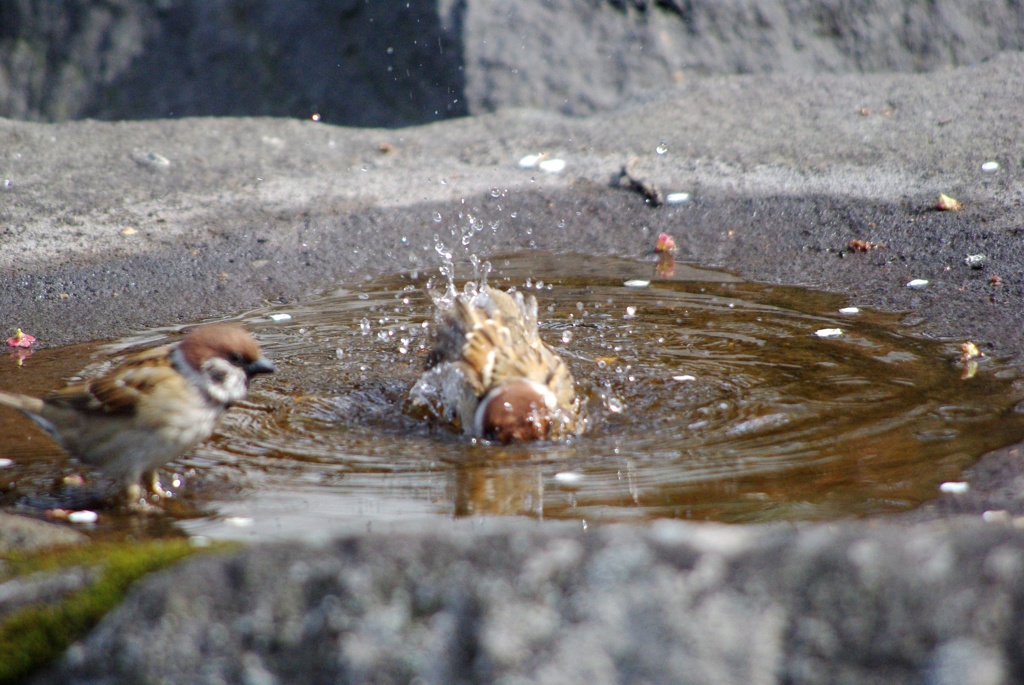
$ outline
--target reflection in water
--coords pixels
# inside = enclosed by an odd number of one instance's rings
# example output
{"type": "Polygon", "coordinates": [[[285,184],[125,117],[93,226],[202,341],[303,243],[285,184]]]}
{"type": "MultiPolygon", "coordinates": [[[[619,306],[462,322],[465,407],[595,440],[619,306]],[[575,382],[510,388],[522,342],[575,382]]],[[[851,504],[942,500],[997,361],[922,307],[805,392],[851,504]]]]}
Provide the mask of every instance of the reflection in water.
{"type": "MultiPolygon", "coordinates": [[[[407,273],[376,279],[294,306],[269,308],[242,316],[280,372],[254,389],[247,404],[230,413],[213,439],[179,462],[186,484],[177,514],[190,534],[262,538],[326,533],[339,527],[433,516],[521,515],[542,519],[613,521],[666,517],[743,522],[788,519],[826,519],[905,510],[931,497],[981,453],[1024,438],[1024,419],[1014,412],[1009,369],[984,359],[975,377],[961,381],[957,346],[907,336],[890,316],[867,312],[841,315],[842,298],[804,290],[740,282],[732,277],[675,264],[671,277],[649,262],[538,253],[492,258],[491,285],[530,290],[540,302],[541,335],[567,360],[593,423],[586,435],[563,442],[502,446],[484,444],[425,425],[401,412],[407,393],[419,376],[431,341],[432,306],[427,275],[407,273]],[[820,337],[816,331],[841,328],[839,337],[820,337]],[[270,313],[289,313],[287,322],[270,321],[270,313]]],[[[51,443],[5,412],[0,455],[15,458],[17,467],[0,472],[0,482],[18,495],[37,489],[67,465],[51,443]]],[[[45,390],[82,368],[93,349],[38,352],[20,368],[5,363],[0,370],[0,387],[20,387],[30,377],[45,390]]]]}

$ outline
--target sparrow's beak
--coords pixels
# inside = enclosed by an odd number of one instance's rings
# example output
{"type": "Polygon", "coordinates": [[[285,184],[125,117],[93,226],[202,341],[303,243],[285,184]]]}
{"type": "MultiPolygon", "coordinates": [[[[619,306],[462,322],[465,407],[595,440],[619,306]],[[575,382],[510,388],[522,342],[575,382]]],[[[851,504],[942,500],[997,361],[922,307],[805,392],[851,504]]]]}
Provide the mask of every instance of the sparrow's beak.
{"type": "Polygon", "coordinates": [[[245,365],[244,370],[248,378],[252,377],[259,374],[270,373],[274,373],[276,370],[272,362],[266,358],[261,356],[255,360],[245,365]]]}

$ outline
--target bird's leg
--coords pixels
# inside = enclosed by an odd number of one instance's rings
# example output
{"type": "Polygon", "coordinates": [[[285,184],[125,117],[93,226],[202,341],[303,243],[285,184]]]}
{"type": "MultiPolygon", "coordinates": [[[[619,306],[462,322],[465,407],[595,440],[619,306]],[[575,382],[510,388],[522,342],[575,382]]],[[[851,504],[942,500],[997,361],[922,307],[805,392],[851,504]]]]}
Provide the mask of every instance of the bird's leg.
{"type": "Polygon", "coordinates": [[[159,474],[157,470],[152,470],[145,473],[143,476],[148,492],[162,499],[170,496],[171,492],[162,488],[162,486],[159,480],[159,474]]]}

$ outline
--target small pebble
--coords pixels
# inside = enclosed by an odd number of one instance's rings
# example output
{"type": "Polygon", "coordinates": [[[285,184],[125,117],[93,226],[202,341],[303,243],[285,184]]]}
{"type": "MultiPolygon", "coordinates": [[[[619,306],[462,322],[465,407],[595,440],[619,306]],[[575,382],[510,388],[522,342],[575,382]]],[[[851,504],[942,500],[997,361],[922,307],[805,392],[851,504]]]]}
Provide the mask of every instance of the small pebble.
{"type": "Polygon", "coordinates": [[[626,307],[626,312],[623,318],[626,319],[631,319],[635,318],[636,314],[636,308],[632,306],[626,307]]]}
{"type": "Polygon", "coordinates": [[[973,255],[967,255],[964,261],[967,266],[973,269],[982,269],[986,261],[986,258],[984,254],[975,254],[973,255]]]}
{"type": "Polygon", "coordinates": [[[650,281],[641,279],[632,279],[624,282],[624,287],[637,288],[644,288],[650,286],[650,281]]]}
{"type": "Polygon", "coordinates": [[[530,169],[535,168],[540,161],[546,156],[542,154],[528,154],[520,159],[518,163],[519,167],[525,169],[530,169]]]}
{"type": "Polygon", "coordinates": [[[907,287],[915,289],[920,289],[928,285],[929,281],[925,279],[913,279],[906,284],[906,288],[907,287]]]}
{"type": "Polygon", "coordinates": [[[98,519],[98,515],[96,512],[88,510],[82,510],[78,511],[74,511],[67,515],[67,519],[69,522],[77,524],[90,524],[95,523],[98,519]]]}
{"type": "Polygon", "coordinates": [[[982,171],[988,173],[992,173],[998,170],[1000,166],[998,162],[994,161],[989,161],[984,163],[981,167],[982,171]]]}
{"type": "Polygon", "coordinates": [[[827,328],[823,329],[820,329],[815,332],[815,335],[819,337],[824,338],[838,337],[842,335],[842,330],[838,328],[827,328]]]}
{"type": "Polygon", "coordinates": [[[286,313],[273,313],[266,316],[271,320],[277,322],[281,322],[291,320],[292,316],[286,313]]]}
{"type": "Polygon", "coordinates": [[[1005,510],[986,510],[982,515],[983,522],[992,523],[1008,523],[1012,521],[1012,518],[1009,512],[1005,510]]]}
{"type": "Polygon", "coordinates": [[[840,314],[851,315],[858,314],[860,310],[858,307],[845,307],[838,310],[840,314]]]}
{"type": "Polygon", "coordinates": [[[153,169],[164,169],[170,166],[170,160],[159,154],[152,152],[137,151],[132,154],[132,158],[140,165],[153,169]]]}
{"type": "Polygon", "coordinates": [[[684,374],[686,375],[681,375],[673,376],[672,379],[678,381],[691,381],[696,380],[695,376],[688,374],[684,374]]]}
{"type": "Polygon", "coordinates": [[[940,492],[951,494],[961,494],[966,493],[969,489],[969,484],[966,482],[943,482],[939,487],[940,492]]]}
{"type": "Polygon", "coordinates": [[[0,468],[9,468],[14,465],[14,461],[9,458],[0,458],[0,468]]]}
{"type": "Polygon", "coordinates": [[[551,174],[557,174],[564,170],[566,166],[565,160],[556,158],[554,159],[547,159],[539,162],[537,166],[543,172],[551,174]]]}
{"type": "Polygon", "coordinates": [[[677,192],[673,193],[669,193],[665,198],[665,202],[668,204],[682,204],[688,202],[690,199],[690,194],[686,192],[677,192]]]}

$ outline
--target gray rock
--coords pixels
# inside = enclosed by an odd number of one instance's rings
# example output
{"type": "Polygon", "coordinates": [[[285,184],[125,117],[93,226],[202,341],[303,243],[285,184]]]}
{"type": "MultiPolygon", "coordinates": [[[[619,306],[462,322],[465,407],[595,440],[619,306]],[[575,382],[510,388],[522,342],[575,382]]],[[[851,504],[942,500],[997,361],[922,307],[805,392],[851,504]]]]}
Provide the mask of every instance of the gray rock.
{"type": "Polygon", "coordinates": [[[26,517],[0,512],[0,554],[8,554],[14,550],[29,551],[61,545],[77,544],[85,541],[86,537],[80,533],[64,526],[45,522],[26,517]]]}
{"type": "Polygon", "coordinates": [[[800,527],[786,525],[735,527],[664,522],[646,526],[527,526],[496,522],[474,528],[464,522],[394,533],[345,536],[319,549],[289,544],[260,546],[229,557],[203,557],[148,579],[55,669],[35,683],[411,683],[752,683],[1005,683],[1024,670],[1024,585],[1020,581],[1024,547],[1024,532],[976,523],[922,524],[904,530],[855,524],[800,527]]]}
{"type": "Polygon", "coordinates": [[[83,118],[124,119],[230,115],[308,117],[318,112],[325,121],[349,125],[393,127],[512,107],[535,107],[579,116],[606,109],[647,91],[670,87],[699,75],[778,72],[793,74],[932,70],[972,64],[1024,45],[1024,9],[1016,2],[898,0],[852,3],[807,2],[799,0],[604,1],[564,0],[508,3],[479,0],[424,2],[377,2],[298,0],[284,4],[267,0],[112,0],[101,4],[82,0],[17,0],[0,6],[0,117],[55,121],[83,118]]]}

